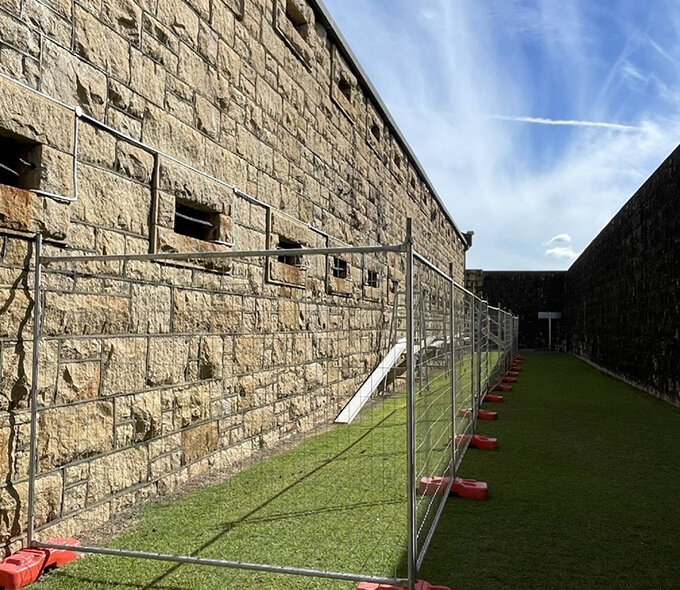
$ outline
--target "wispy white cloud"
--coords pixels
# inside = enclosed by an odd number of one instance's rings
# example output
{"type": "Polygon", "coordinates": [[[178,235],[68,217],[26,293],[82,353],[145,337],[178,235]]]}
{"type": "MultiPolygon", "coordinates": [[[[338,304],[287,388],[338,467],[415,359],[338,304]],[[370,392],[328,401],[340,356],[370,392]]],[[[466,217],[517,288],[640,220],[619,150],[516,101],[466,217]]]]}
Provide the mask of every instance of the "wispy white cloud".
{"type": "Polygon", "coordinates": [[[556,247],[545,250],[545,255],[559,260],[567,260],[572,261],[576,259],[578,255],[570,245],[566,247],[556,247]]]}
{"type": "Polygon", "coordinates": [[[558,243],[564,243],[571,244],[572,240],[571,236],[566,233],[562,233],[554,236],[542,245],[547,246],[558,243]]]}
{"type": "Polygon", "coordinates": [[[500,120],[513,122],[538,124],[545,125],[562,126],[589,127],[611,129],[625,131],[640,131],[640,127],[615,123],[594,121],[572,120],[553,119],[525,116],[515,116],[491,115],[490,118],[500,120]]]}
{"type": "Polygon", "coordinates": [[[580,0],[484,0],[421,0],[415,13],[411,1],[369,2],[362,0],[325,0],[330,9],[423,164],[460,228],[476,230],[475,243],[467,258],[471,267],[518,269],[566,268],[678,143],[680,133],[680,19],[680,5],[674,0],[641,3],[637,0],[609,0],[604,4],[580,0]],[[544,245],[546,236],[568,234],[573,240],[544,245]],[[527,113],[532,116],[490,115],[488,113],[527,113]]]}

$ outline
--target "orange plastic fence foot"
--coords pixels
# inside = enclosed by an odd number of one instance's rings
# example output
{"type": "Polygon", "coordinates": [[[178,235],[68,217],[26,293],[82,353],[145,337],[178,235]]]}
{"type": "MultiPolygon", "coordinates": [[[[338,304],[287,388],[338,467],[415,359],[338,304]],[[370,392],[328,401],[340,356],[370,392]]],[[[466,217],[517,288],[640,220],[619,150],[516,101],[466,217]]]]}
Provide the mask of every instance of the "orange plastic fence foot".
{"type": "MultiPolygon", "coordinates": [[[[14,590],[25,587],[33,583],[49,568],[60,567],[79,558],[79,554],[70,550],[30,548],[23,548],[3,560],[0,564],[0,587],[6,590],[14,590]]],[[[60,538],[50,540],[51,543],[63,545],[71,545],[75,547],[81,545],[79,540],[71,538],[60,538]]]]}
{"type": "Polygon", "coordinates": [[[483,402],[494,403],[503,403],[504,399],[503,396],[499,395],[490,394],[486,394],[483,399],[483,402]]]}
{"type": "Polygon", "coordinates": [[[511,392],[513,389],[511,385],[503,384],[496,384],[492,389],[492,391],[509,392],[511,392]]]}
{"type": "Polygon", "coordinates": [[[451,490],[451,495],[456,495],[464,499],[477,500],[488,500],[488,483],[471,479],[455,478],[451,490]]]}
{"type": "Polygon", "coordinates": [[[498,418],[498,414],[496,413],[498,412],[481,409],[479,410],[478,411],[478,418],[481,420],[485,420],[490,421],[499,419],[498,418]]]}
{"type": "Polygon", "coordinates": [[[470,439],[470,446],[478,449],[485,450],[496,450],[498,447],[498,442],[496,438],[480,435],[473,435],[470,439]]]}
{"type": "Polygon", "coordinates": [[[502,382],[505,383],[517,383],[517,377],[509,376],[507,376],[503,378],[502,382]]]}
{"type": "MultiPolygon", "coordinates": [[[[362,582],[357,586],[357,590],[404,590],[400,587],[386,584],[379,584],[367,582],[362,582]]],[[[442,586],[435,586],[421,580],[417,580],[415,587],[416,590],[451,590],[450,588],[442,586]]]]}
{"type": "Polygon", "coordinates": [[[436,476],[434,477],[425,477],[421,478],[418,488],[418,492],[420,495],[431,496],[439,496],[445,494],[451,478],[447,477],[436,476]]]}

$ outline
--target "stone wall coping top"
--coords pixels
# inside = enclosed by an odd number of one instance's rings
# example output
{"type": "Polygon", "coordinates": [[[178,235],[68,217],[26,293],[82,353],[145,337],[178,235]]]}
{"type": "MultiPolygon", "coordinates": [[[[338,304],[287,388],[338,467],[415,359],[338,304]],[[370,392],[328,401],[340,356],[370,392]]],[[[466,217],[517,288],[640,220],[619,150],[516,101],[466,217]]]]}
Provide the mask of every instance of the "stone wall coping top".
{"type": "Polygon", "coordinates": [[[446,217],[456,232],[466,251],[470,248],[463,233],[459,228],[435,188],[426,171],[394,119],[365,71],[322,0],[307,0],[317,15],[345,60],[357,76],[359,82],[389,126],[395,137],[412,162],[446,217]]]}

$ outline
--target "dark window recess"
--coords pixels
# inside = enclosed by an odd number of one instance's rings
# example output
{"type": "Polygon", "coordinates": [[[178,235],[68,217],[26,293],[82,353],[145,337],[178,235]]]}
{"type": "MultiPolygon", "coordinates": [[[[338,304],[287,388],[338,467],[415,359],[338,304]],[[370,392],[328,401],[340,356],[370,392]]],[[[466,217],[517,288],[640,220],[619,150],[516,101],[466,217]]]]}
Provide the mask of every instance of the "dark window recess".
{"type": "Polygon", "coordinates": [[[340,78],[338,82],[338,88],[343,96],[347,99],[348,102],[351,102],[352,94],[352,85],[344,78],[340,78]]]}
{"type": "Polygon", "coordinates": [[[395,153],[394,156],[394,163],[395,165],[398,169],[401,168],[402,163],[401,156],[397,153],[395,153]]]}
{"type": "Polygon", "coordinates": [[[413,191],[417,190],[416,189],[416,182],[415,177],[412,176],[410,180],[410,184],[413,191]]]}
{"type": "MultiPolygon", "coordinates": [[[[300,268],[302,267],[302,255],[284,254],[278,256],[278,262],[300,268]]],[[[290,240],[280,239],[278,244],[277,249],[282,250],[289,250],[302,248],[301,244],[290,240]]]]}
{"type": "Polygon", "coordinates": [[[183,235],[204,241],[216,241],[219,237],[219,214],[215,212],[203,209],[176,200],[175,209],[175,217],[174,232],[183,235]]]}
{"type": "Polygon", "coordinates": [[[0,183],[11,186],[24,189],[39,189],[41,154],[41,145],[20,139],[0,137],[0,183]]]}
{"type": "Polygon", "coordinates": [[[376,288],[379,286],[379,279],[378,272],[374,271],[368,270],[366,275],[366,279],[365,284],[367,287],[376,288]]]}
{"type": "Polygon", "coordinates": [[[348,277],[348,268],[347,261],[337,257],[334,257],[333,260],[332,274],[334,278],[347,279],[348,277]]]}
{"type": "Polygon", "coordinates": [[[381,138],[381,130],[379,126],[375,124],[374,123],[371,127],[370,131],[376,141],[380,142],[381,138]]]}
{"type": "Polygon", "coordinates": [[[309,26],[303,15],[292,0],[286,0],[286,10],[285,12],[286,16],[300,36],[306,40],[308,36],[309,26]]]}

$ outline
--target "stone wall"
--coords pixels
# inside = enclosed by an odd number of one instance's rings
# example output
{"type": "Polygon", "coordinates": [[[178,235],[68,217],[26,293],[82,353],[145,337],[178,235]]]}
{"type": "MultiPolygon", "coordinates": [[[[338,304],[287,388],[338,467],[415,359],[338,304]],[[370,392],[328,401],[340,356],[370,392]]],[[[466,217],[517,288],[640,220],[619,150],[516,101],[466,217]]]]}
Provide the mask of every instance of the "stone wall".
{"type": "Polygon", "coordinates": [[[577,354],[603,368],[675,404],[680,404],[680,277],[680,218],[679,195],[680,150],[676,149],[594,240],[567,272],[567,286],[571,349],[577,354]]]}
{"type": "MultiPolygon", "coordinates": [[[[538,313],[547,311],[564,313],[566,305],[565,298],[565,272],[535,271],[488,271],[472,269],[466,271],[466,287],[493,306],[498,306],[519,316],[519,349],[547,349],[549,337],[548,319],[538,319],[538,313]]],[[[564,319],[552,320],[552,340],[553,346],[562,342],[567,337],[564,319]]]]}
{"type": "MultiPolygon", "coordinates": [[[[413,218],[416,246],[445,270],[451,261],[462,283],[466,243],[418,163],[319,3],[302,0],[143,0],[82,1],[0,0],[0,152],[19,177],[2,173],[0,188],[0,452],[0,538],[7,549],[24,541],[26,517],[33,312],[33,262],[35,233],[44,235],[46,255],[139,254],[151,252],[253,250],[286,245],[329,246],[401,243],[407,217],[413,218]],[[178,230],[187,211],[211,225],[209,235],[178,230]]],[[[390,324],[395,282],[403,280],[403,262],[398,256],[347,256],[342,259],[233,261],[57,263],[45,268],[43,335],[39,373],[40,428],[37,522],[43,535],[75,534],[107,520],[122,508],[215,468],[228,466],[320,424],[328,424],[382,354],[395,332],[390,324]]]]}

